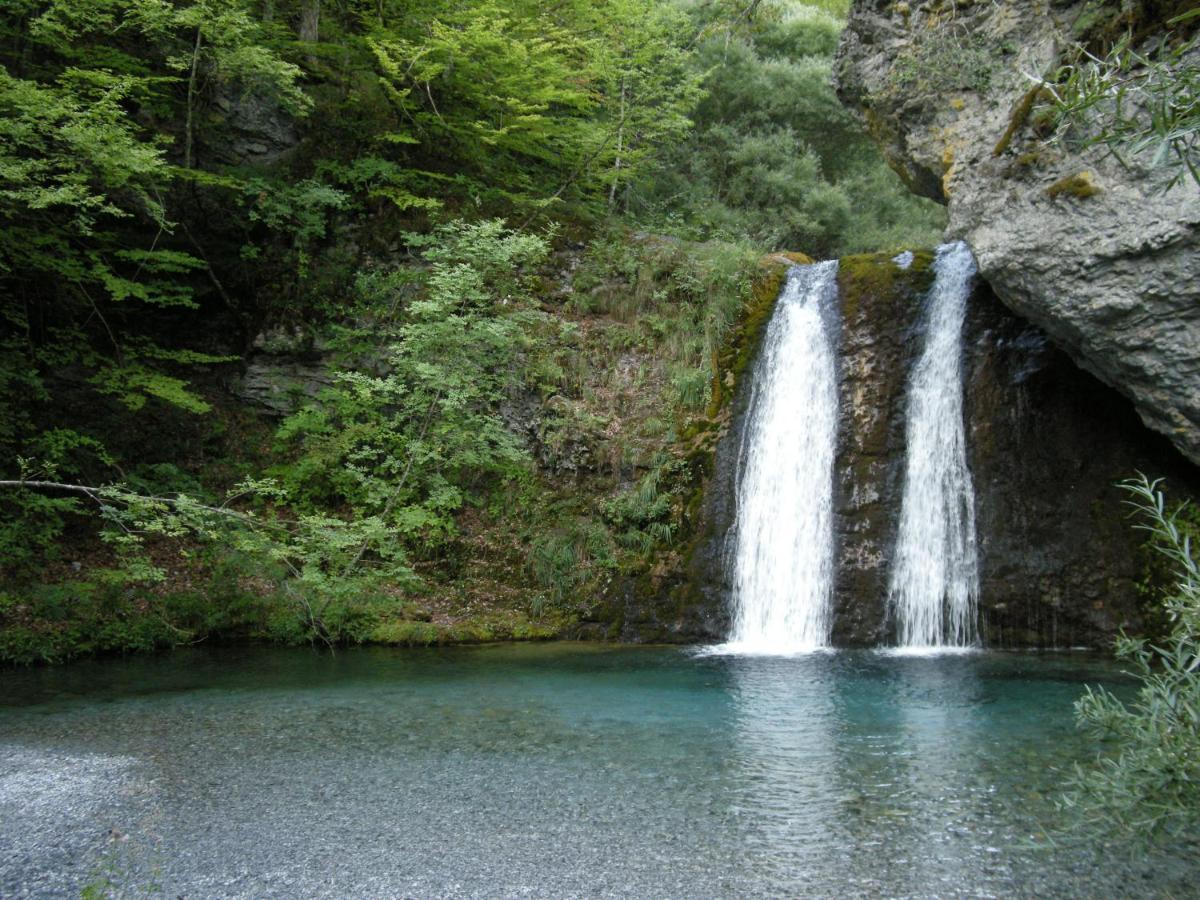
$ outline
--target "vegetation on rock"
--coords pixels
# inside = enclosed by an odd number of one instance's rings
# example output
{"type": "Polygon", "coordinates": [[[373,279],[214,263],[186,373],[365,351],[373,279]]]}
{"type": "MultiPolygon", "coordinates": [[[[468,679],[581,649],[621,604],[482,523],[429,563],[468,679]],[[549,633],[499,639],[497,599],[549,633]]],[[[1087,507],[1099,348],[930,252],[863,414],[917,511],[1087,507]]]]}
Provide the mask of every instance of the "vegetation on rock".
{"type": "Polygon", "coordinates": [[[1187,39],[1169,27],[1177,26],[1181,31],[1200,17],[1200,10],[1192,10],[1167,20],[1168,29],[1148,38],[1128,30],[1094,52],[1083,46],[1076,48],[1074,61],[1061,66],[1044,88],[1051,96],[1052,125],[1055,140],[1083,147],[1101,146],[1124,164],[1140,157],[1152,167],[1161,167],[1169,173],[1164,185],[1168,188],[1187,178],[1200,186],[1200,44],[1195,36],[1187,39]]]}

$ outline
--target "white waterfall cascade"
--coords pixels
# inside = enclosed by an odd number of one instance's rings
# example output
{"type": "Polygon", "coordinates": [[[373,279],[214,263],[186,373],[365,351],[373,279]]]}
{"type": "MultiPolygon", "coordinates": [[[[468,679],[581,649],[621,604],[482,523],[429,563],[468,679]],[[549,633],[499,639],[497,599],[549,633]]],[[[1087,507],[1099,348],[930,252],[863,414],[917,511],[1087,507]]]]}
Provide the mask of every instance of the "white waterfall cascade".
{"type": "Polygon", "coordinates": [[[934,264],[935,280],[928,299],[925,345],[909,379],[907,414],[907,460],[898,537],[889,588],[889,611],[895,619],[900,648],[911,651],[969,648],[978,645],[977,616],[978,577],[973,483],[967,463],[964,425],[962,332],[967,301],[977,269],[969,247],[963,241],[939,246],[934,264]]]}
{"type": "Polygon", "coordinates": [[[757,654],[789,654],[825,648],[830,640],[833,572],[833,482],[838,409],[834,337],[829,334],[822,312],[836,307],[838,262],[830,261],[790,269],[767,330],[755,372],[746,430],[743,437],[737,496],[736,540],[733,550],[733,625],[729,642],[719,649],[726,652],[757,654]]]}

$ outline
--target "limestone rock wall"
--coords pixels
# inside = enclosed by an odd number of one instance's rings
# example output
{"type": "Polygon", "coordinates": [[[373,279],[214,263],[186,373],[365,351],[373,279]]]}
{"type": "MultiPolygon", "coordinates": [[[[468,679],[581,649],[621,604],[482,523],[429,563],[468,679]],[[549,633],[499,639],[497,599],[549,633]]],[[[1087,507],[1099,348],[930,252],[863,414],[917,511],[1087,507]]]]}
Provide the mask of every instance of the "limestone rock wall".
{"type": "Polygon", "coordinates": [[[893,166],[915,191],[949,204],[949,236],[965,239],[975,251],[983,275],[1005,305],[1044,330],[1076,363],[1132,399],[1143,422],[1167,436],[1191,460],[1200,464],[1200,188],[1188,178],[1164,191],[1164,173],[1135,158],[1127,166],[1097,150],[1078,152],[1047,143],[1037,131],[1037,98],[1030,89],[1065,60],[1067,49],[1099,21],[1151,4],[1114,4],[1025,0],[996,3],[944,0],[902,2],[855,0],[834,69],[842,101],[859,110],[893,166]]]}

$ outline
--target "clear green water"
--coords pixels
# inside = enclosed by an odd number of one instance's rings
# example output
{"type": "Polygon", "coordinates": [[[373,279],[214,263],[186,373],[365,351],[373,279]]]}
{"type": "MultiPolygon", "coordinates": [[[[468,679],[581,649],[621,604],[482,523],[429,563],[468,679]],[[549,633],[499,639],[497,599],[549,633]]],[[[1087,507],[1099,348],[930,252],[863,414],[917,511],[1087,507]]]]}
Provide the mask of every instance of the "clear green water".
{"type": "Polygon", "coordinates": [[[1044,834],[1059,824],[1053,800],[1065,767],[1093,751],[1072,728],[1071,705],[1085,684],[1116,679],[1112,665],[1085,655],[995,654],[910,658],[851,651],[788,659],[701,657],[681,650],[558,645],[529,645],[437,651],[195,651],[148,659],[86,663],[59,669],[0,671],[0,897],[73,895],[87,885],[110,884],[126,896],[157,889],[186,897],[451,896],[721,897],[726,896],[948,897],[1194,895],[1198,866],[1186,858],[1132,861],[1113,849],[1044,834]]]}

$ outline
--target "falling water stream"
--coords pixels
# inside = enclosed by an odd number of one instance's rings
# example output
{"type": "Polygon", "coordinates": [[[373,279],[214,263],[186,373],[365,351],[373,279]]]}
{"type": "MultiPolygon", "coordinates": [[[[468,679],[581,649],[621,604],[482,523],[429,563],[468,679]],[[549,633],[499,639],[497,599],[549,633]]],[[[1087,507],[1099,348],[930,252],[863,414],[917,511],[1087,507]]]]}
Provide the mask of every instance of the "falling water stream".
{"type": "Polygon", "coordinates": [[[790,268],[766,334],[754,377],[747,429],[743,439],[734,542],[733,630],[724,651],[743,653],[797,653],[828,646],[831,626],[830,604],[833,575],[833,471],[837,426],[836,356],[825,318],[832,311],[837,295],[837,261],[790,268]]]}
{"type": "Polygon", "coordinates": [[[934,265],[935,281],[928,299],[924,349],[910,376],[906,425],[906,469],[898,536],[889,589],[889,609],[896,622],[898,646],[909,651],[969,648],[978,643],[976,620],[978,584],[973,483],[967,463],[964,428],[962,327],[976,267],[971,251],[963,241],[939,246],[934,265]]]}

